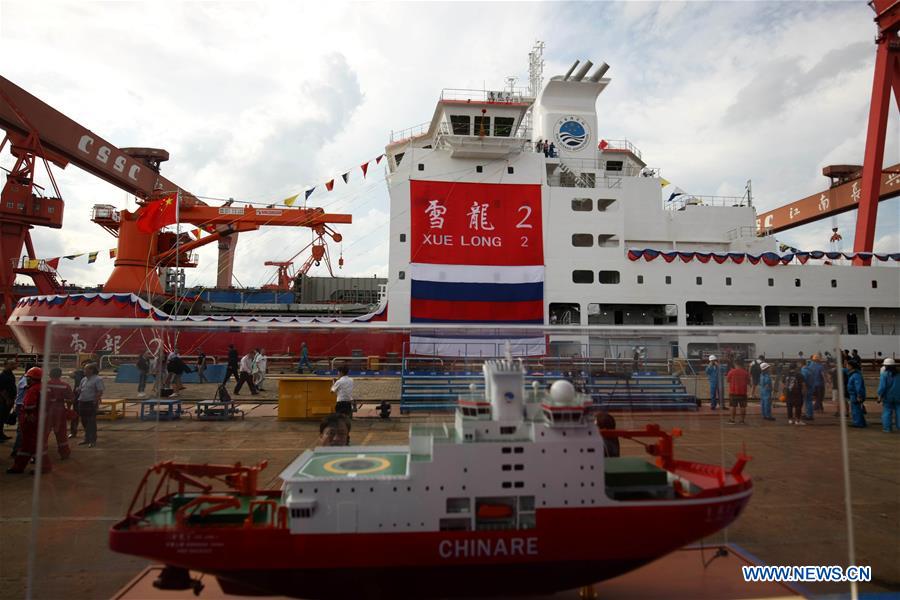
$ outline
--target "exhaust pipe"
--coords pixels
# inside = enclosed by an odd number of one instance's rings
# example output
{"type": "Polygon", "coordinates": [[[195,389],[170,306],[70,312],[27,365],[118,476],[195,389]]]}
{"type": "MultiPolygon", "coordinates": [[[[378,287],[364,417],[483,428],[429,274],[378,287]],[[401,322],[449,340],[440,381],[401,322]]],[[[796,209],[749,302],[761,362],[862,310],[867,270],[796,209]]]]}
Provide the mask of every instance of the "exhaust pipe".
{"type": "Polygon", "coordinates": [[[609,66],[607,63],[603,62],[597,69],[593,75],[588,79],[592,82],[597,83],[605,75],[609,68],[609,66]]]}
{"type": "Polygon", "coordinates": [[[578,65],[580,61],[576,60],[563,77],[563,80],[567,80],[574,70],[578,65]]]}
{"type": "Polygon", "coordinates": [[[578,70],[571,78],[575,81],[581,81],[593,65],[593,63],[588,59],[578,70]]]}

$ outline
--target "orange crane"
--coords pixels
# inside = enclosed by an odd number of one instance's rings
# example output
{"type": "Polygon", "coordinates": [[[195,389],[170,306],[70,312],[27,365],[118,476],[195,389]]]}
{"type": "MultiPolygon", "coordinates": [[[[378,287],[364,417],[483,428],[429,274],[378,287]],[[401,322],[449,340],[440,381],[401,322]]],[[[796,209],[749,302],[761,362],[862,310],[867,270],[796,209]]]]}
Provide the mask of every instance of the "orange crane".
{"type": "MultiPolygon", "coordinates": [[[[870,0],[869,5],[876,14],[875,21],[878,31],[876,39],[876,57],[863,165],[834,165],[823,168],[823,174],[832,180],[831,188],[761,214],[757,220],[758,235],[764,235],[782,231],[854,209],[858,209],[853,252],[873,252],[877,212],[879,202],[900,196],[900,163],[883,168],[885,140],[891,91],[893,89],[895,101],[900,109],[900,13],[900,0],[870,0]]],[[[853,261],[856,266],[869,266],[871,259],[858,258],[853,261]]]]}
{"type": "Polygon", "coordinates": [[[171,232],[143,233],[136,228],[137,212],[95,209],[93,220],[119,238],[115,267],[104,287],[105,291],[144,293],[158,293],[162,291],[155,269],[177,263],[181,266],[192,266],[190,251],[213,241],[221,241],[231,251],[220,252],[220,273],[227,272],[229,284],[236,233],[266,226],[301,226],[314,228],[332,223],[351,223],[351,215],[326,213],[320,208],[286,209],[208,205],[160,174],[160,164],[170,157],[165,150],[150,148],[118,148],[8,80],[0,76],[0,127],[7,131],[1,150],[8,142],[17,161],[2,192],[0,239],[0,293],[3,297],[4,323],[13,303],[12,287],[22,246],[26,246],[30,259],[37,259],[28,231],[34,224],[57,228],[62,226],[63,203],[50,172],[56,196],[44,198],[34,192],[34,163],[41,159],[49,171],[49,161],[63,169],[70,163],[137,197],[142,205],[174,193],[178,199],[180,222],[215,229],[210,236],[184,243],[171,232]]]}
{"type": "MultiPolygon", "coordinates": [[[[277,266],[277,283],[263,286],[263,288],[290,291],[298,275],[306,275],[314,263],[317,267],[324,260],[329,273],[333,278],[334,276],[324,236],[328,235],[337,243],[342,242],[342,235],[325,226],[312,228],[316,235],[313,240],[289,259],[285,261],[265,261],[264,266],[277,266]],[[296,273],[291,272],[293,261],[307,250],[311,249],[310,254],[296,273]]],[[[340,269],[343,265],[343,259],[342,256],[337,264],[340,269]]]]}

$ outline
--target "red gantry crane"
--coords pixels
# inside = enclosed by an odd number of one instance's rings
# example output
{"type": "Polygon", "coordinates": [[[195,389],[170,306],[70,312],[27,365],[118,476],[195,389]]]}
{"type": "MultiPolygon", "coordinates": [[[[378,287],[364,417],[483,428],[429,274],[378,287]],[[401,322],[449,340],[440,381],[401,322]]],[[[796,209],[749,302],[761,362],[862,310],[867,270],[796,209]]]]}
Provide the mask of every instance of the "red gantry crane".
{"type": "Polygon", "coordinates": [[[142,205],[173,194],[179,199],[179,222],[214,230],[211,235],[184,243],[175,234],[167,231],[144,233],[137,229],[136,223],[139,212],[119,211],[108,205],[95,206],[93,220],[119,238],[115,267],[104,287],[104,291],[154,294],[163,292],[155,269],[174,265],[193,266],[191,250],[214,241],[220,241],[219,283],[227,273],[226,285],[230,285],[235,238],[238,232],[255,230],[263,226],[301,226],[316,229],[332,223],[350,223],[353,216],[345,214],[327,214],[320,208],[286,209],[245,207],[226,204],[218,207],[209,206],[160,174],[160,164],[169,158],[166,150],[150,148],[118,148],[6,79],[0,76],[0,127],[7,132],[1,149],[8,142],[17,161],[2,191],[0,239],[0,293],[3,303],[3,324],[15,301],[12,290],[23,245],[27,248],[29,260],[37,259],[29,233],[33,226],[62,227],[63,203],[50,172],[56,197],[45,197],[35,192],[34,164],[42,160],[49,171],[48,160],[60,168],[72,164],[135,196],[142,205]]]}
{"type": "MultiPolygon", "coordinates": [[[[832,180],[831,188],[759,215],[757,227],[759,235],[775,233],[854,209],[858,210],[853,252],[873,252],[878,202],[900,196],[900,163],[883,169],[885,138],[888,123],[891,89],[900,110],[900,0],[872,0],[869,4],[876,13],[875,21],[878,29],[876,40],[876,59],[863,165],[833,165],[823,168],[823,174],[832,180]]],[[[871,259],[856,258],[854,264],[860,266],[870,265],[871,259]]]]}

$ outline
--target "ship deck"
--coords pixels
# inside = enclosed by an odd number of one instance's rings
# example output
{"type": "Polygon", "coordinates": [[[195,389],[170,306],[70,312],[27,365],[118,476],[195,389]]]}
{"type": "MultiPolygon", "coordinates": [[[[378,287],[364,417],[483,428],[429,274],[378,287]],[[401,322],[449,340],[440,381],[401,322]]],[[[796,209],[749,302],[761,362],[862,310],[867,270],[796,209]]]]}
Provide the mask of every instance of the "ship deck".
{"type": "Polygon", "coordinates": [[[394,452],[330,452],[316,451],[315,454],[297,468],[293,477],[299,479],[343,478],[356,480],[379,478],[387,476],[406,476],[408,472],[409,454],[394,452]]]}
{"type": "MultiPolygon", "coordinates": [[[[42,479],[33,598],[110,598],[147,566],[147,561],[113,552],[108,549],[108,528],[123,518],[145,469],[161,460],[251,464],[268,459],[269,467],[260,474],[260,488],[280,489],[279,473],[303,451],[316,445],[318,422],[277,421],[274,404],[243,398],[247,418],[235,421],[184,420],[158,423],[141,421],[134,417],[134,403],[128,405],[129,417],[116,421],[100,421],[97,448],[74,446],[71,460],[57,462],[55,441],[49,442],[55,471],[42,479]]],[[[829,401],[826,414],[807,427],[788,427],[783,403],[776,404],[774,423],[760,421],[758,404],[750,403],[747,426],[728,426],[721,414],[704,409],[694,414],[615,414],[619,427],[638,428],[653,422],[666,429],[681,427],[685,434],[675,442],[676,458],[716,464],[731,464],[743,447],[753,458],[745,470],[754,480],[754,495],[745,511],[728,530],[703,541],[707,546],[727,540],[736,543],[768,565],[821,564],[848,564],[844,495],[840,470],[840,430],[829,401]]],[[[896,453],[898,437],[880,433],[880,405],[867,401],[869,430],[848,430],[857,564],[873,566],[873,582],[861,584],[861,592],[900,591],[900,456],[896,453]]],[[[25,595],[28,548],[31,532],[33,477],[4,475],[0,485],[0,516],[4,543],[0,545],[0,598],[19,598],[25,595]]],[[[419,415],[382,420],[377,418],[354,418],[351,442],[363,446],[395,446],[407,443],[410,424],[449,421],[447,414],[419,415]]],[[[847,592],[846,584],[804,584],[813,594],[847,592]]],[[[210,397],[215,386],[190,385],[182,397],[210,397]]],[[[135,385],[108,384],[108,397],[128,397],[135,385]]],[[[623,456],[645,456],[641,447],[623,440],[623,456]]],[[[597,587],[602,597],[618,597],[614,580],[597,587]]],[[[0,446],[10,452],[11,441],[0,446]]]]}

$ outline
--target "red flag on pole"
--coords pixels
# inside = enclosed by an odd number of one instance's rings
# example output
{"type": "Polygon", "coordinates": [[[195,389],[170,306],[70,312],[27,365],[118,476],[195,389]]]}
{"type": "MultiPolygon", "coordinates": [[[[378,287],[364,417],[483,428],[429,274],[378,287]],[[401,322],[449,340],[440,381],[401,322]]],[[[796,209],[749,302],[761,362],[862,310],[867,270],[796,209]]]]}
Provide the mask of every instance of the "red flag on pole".
{"type": "Polygon", "coordinates": [[[138,211],[137,228],[141,232],[150,234],[157,231],[164,226],[175,223],[177,219],[177,194],[170,195],[145,205],[138,211]]]}
{"type": "Polygon", "coordinates": [[[364,179],[366,178],[369,162],[365,162],[367,163],[363,163],[360,167],[362,171],[364,179]]]}
{"type": "Polygon", "coordinates": [[[59,261],[60,261],[60,257],[54,257],[56,258],[49,259],[45,261],[48,266],[55,270],[58,269],[59,261]]]}
{"type": "Polygon", "coordinates": [[[333,190],[334,183],[334,179],[332,179],[325,183],[325,186],[327,190],[329,192],[333,190]]]}
{"type": "Polygon", "coordinates": [[[598,145],[599,149],[601,150],[605,150],[609,145],[609,143],[605,140],[601,140],[598,145]]]}

